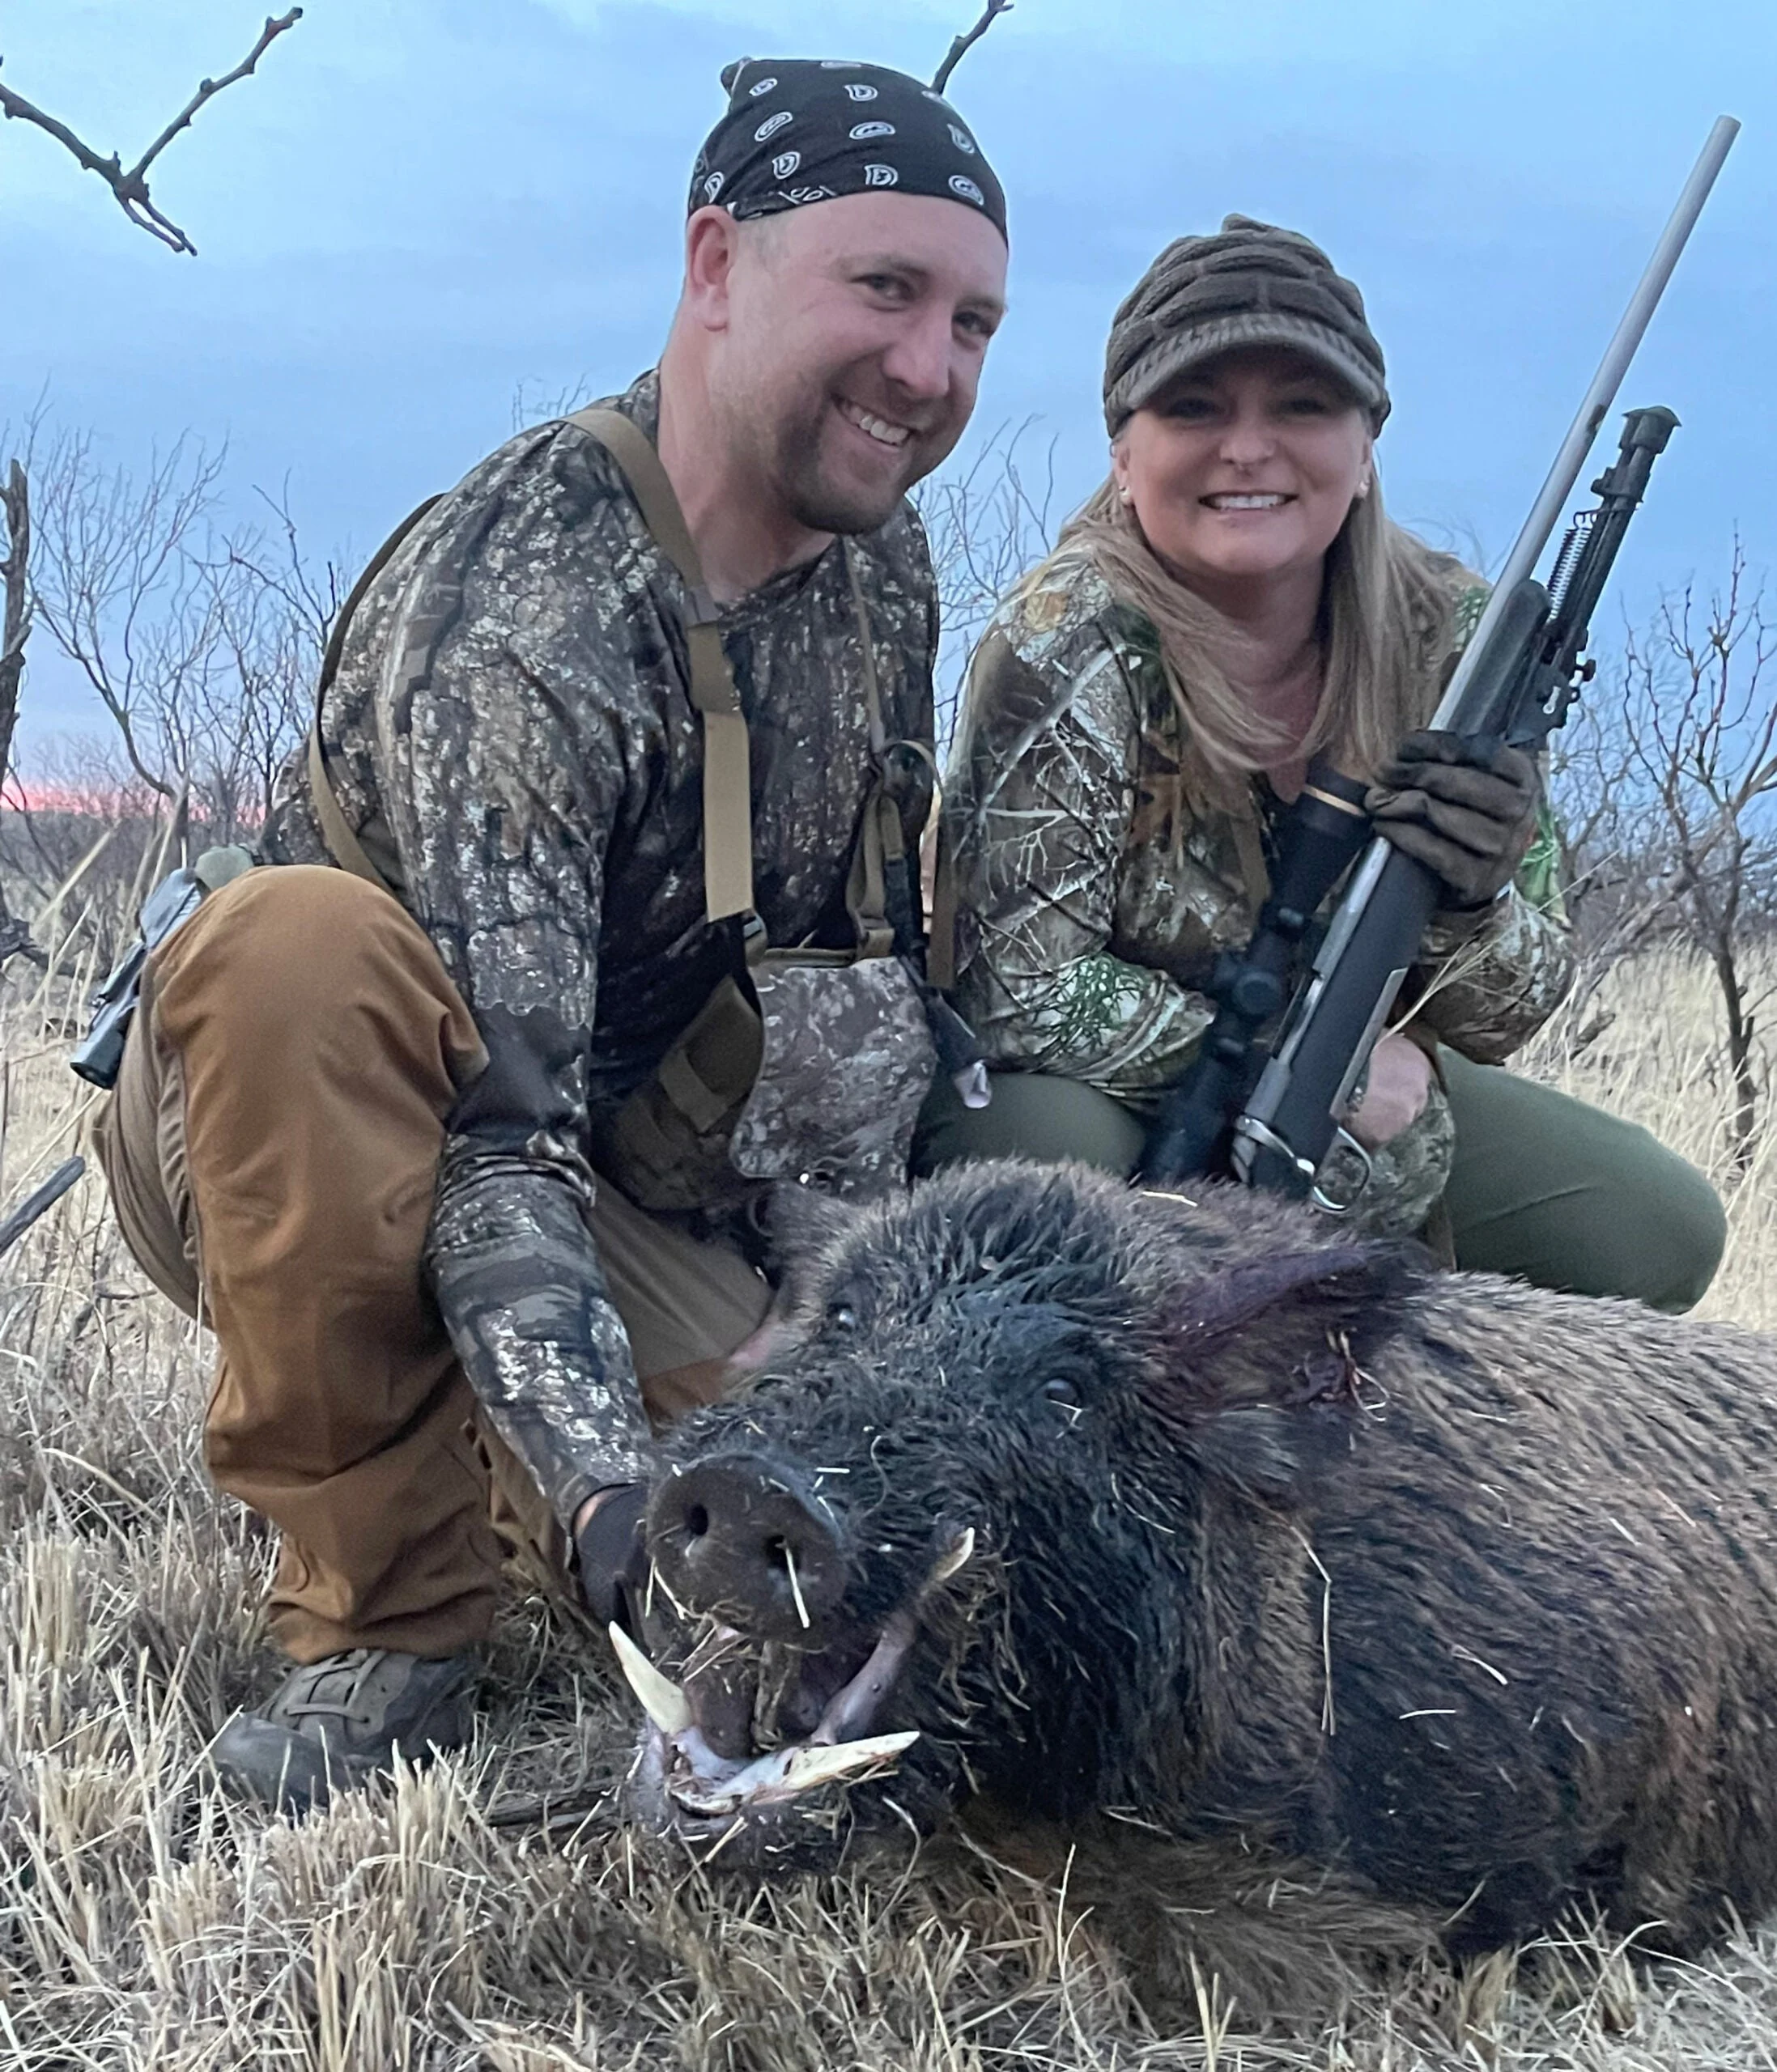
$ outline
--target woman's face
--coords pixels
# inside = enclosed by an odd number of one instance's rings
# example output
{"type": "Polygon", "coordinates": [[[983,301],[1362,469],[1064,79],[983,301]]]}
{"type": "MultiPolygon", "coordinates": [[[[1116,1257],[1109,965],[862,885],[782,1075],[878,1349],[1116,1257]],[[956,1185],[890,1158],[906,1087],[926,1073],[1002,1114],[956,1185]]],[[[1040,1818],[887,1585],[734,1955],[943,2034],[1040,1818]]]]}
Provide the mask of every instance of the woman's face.
{"type": "Polygon", "coordinates": [[[1112,445],[1113,476],[1153,550],[1188,583],[1209,587],[1316,571],[1371,473],[1371,438],[1365,414],[1342,386],[1311,359],[1283,347],[1233,350],[1181,376],[1130,418],[1112,445]]]}

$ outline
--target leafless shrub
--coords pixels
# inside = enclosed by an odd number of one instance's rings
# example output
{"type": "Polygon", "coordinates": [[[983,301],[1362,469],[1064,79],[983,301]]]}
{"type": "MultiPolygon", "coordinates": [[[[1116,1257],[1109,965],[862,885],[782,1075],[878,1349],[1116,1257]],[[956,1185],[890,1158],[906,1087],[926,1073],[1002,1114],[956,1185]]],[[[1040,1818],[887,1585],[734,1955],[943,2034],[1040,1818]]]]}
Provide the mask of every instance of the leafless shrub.
{"type": "Polygon", "coordinates": [[[0,793],[0,915],[12,901],[65,973],[110,967],[133,931],[136,909],[156,873],[211,844],[250,841],[269,807],[274,783],[306,724],[322,652],[340,601],[338,571],[306,560],[286,499],[261,495],[257,517],[225,529],[217,523],[222,457],[183,439],[138,476],[103,465],[88,437],[69,433],[36,443],[25,610],[90,687],[114,730],[108,737],[64,737],[40,742],[0,793]]]}
{"type": "Polygon", "coordinates": [[[569,416],[597,399],[600,392],[584,374],[568,384],[562,385],[522,379],[515,385],[510,406],[510,430],[514,435],[535,427],[569,416]]]}
{"type": "Polygon", "coordinates": [[[32,577],[40,624],[80,673],[115,726],[123,768],[83,749],[63,751],[82,766],[58,771],[41,758],[28,790],[48,796],[53,812],[80,821],[93,816],[170,822],[172,852],[249,837],[266,812],[274,779],[304,724],[325,641],[340,598],[337,571],[306,563],[286,503],[266,499],[260,522],[222,532],[215,523],[223,457],[182,439],[138,477],[100,463],[88,438],[74,434],[55,440],[39,469],[37,537],[32,577]]]}
{"type": "Polygon", "coordinates": [[[44,626],[92,688],[117,728],[136,777],[165,800],[176,799],[190,762],[190,713],[202,677],[210,664],[218,635],[197,550],[214,504],[223,458],[181,439],[164,455],[156,454],[141,481],[99,461],[89,437],[76,433],[57,439],[40,473],[38,534],[32,580],[44,626]]]}
{"type": "Polygon", "coordinates": [[[1693,584],[1664,598],[1647,626],[1631,631],[1613,681],[1594,689],[1588,718],[1562,754],[1556,790],[1567,832],[1568,903],[1586,965],[1582,986],[1593,991],[1616,962],[1656,941],[1681,941],[1707,956],[1715,979],[1723,1017],[1723,1068],[1733,1094],[1726,1118],[1728,1176],[1743,1177],[1754,1153],[1766,1079],[1756,1042],[1758,1013],[1771,993],[1750,956],[1777,923],[1777,700],[1770,674],[1777,632],[1737,541],[1725,584],[1704,598],[1693,584]]]}
{"type": "Polygon", "coordinates": [[[968,659],[1001,597],[1053,544],[1054,440],[1034,458],[1027,452],[1035,419],[1001,425],[963,468],[932,476],[917,487],[913,499],[928,534],[937,580],[943,639],[935,730],[941,754],[954,729],[968,659]]]}

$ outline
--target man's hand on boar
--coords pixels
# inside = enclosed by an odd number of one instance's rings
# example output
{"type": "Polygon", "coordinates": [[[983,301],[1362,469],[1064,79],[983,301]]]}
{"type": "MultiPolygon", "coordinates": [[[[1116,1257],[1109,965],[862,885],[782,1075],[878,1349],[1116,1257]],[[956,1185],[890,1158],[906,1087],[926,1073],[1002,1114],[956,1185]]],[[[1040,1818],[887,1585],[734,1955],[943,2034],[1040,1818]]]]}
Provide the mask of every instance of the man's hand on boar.
{"type": "Polygon", "coordinates": [[[615,1622],[633,1634],[637,1629],[637,1616],[648,1576],[648,1559],[642,1529],[648,1491],[644,1484],[624,1483],[597,1492],[582,1505],[575,1520],[573,1535],[580,1588],[589,1610],[602,1628],[615,1622]]]}

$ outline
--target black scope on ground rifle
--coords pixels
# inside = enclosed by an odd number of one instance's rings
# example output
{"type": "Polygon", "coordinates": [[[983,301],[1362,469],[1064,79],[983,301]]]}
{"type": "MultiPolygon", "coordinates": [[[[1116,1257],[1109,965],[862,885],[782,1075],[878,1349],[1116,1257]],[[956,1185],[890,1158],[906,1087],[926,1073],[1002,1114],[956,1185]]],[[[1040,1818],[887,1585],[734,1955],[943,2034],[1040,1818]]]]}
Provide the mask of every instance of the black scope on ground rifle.
{"type": "Polygon", "coordinates": [[[1255,1085],[1264,1059],[1257,1039],[1286,1005],[1316,912],[1360,850],[1371,828],[1363,805],[1364,785],[1317,762],[1277,831],[1274,881],[1246,949],[1222,956],[1205,991],[1218,1005],[1191,1068],[1169,1097],[1144,1149],[1140,1178],[1160,1180],[1229,1172],[1233,1122],[1255,1085]]]}
{"type": "Polygon", "coordinates": [[[128,1032],[139,1002],[142,974],[148,956],[194,912],[204,895],[204,885],[194,870],[182,867],[162,880],[142,905],[138,937],[91,997],[88,1033],[70,1055],[70,1068],[91,1085],[108,1090],[114,1087],[120,1072],[128,1032]]]}

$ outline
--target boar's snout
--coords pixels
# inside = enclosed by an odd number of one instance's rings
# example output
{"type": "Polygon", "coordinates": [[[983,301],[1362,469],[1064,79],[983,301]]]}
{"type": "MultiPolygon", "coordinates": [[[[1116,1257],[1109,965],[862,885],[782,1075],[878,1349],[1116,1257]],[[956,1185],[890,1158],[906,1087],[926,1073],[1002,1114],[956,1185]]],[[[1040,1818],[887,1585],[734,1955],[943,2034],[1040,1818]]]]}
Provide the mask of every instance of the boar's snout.
{"type": "Polygon", "coordinates": [[[838,1607],[846,1581],[837,1524],[823,1500],[808,1491],[792,1474],[759,1454],[729,1451],[672,1467],[657,1486],[648,1506],[646,1531],[649,1553],[672,1597],[693,1611],[712,1614],[741,1632],[761,1637],[789,1640],[804,1637],[838,1607]]]}

